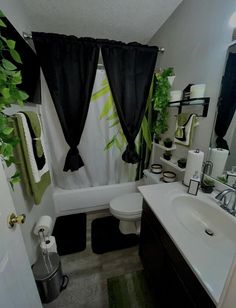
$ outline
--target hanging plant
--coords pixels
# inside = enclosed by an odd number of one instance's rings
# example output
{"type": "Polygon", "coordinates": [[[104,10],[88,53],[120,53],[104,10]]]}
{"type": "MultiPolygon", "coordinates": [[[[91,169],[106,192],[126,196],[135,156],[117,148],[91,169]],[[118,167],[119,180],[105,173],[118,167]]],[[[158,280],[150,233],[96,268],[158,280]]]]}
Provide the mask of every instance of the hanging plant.
{"type": "Polygon", "coordinates": [[[156,135],[157,138],[159,139],[161,135],[165,133],[168,129],[168,108],[170,97],[170,89],[171,87],[168,78],[169,76],[173,76],[173,68],[168,68],[160,72],[155,74],[154,83],[154,88],[152,102],[153,100],[153,108],[157,113],[156,120],[154,123],[153,130],[156,135]]]}
{"type": "MultiPolygon", "coordinates": [[[[22,63],[19,53],[15,49],[16,42],[12,40],[4,37],[0,30],[0,159],[5,162],[8,167],[15,163],[13,150],[18,141],[16,137],[13,134],[13,129],[11,124],[8,119],[8,117],[4,114],[4,110],[9,107],[13,104],[18,103],[21,107],[28,96],[25,92],[19,89],[18,87],[22,82],[21,72],[19,71],[14,63],[22,63]],[[12,59],[11,61],[8,59],[12,59]]],[[[19,173],[17,170],[14,175],[10,179],[10,183],[12,186],[19,181],[19,173]]],[[[0,10],[0,29],[7,27],[3,20],[4,15],[0,10]]]]}

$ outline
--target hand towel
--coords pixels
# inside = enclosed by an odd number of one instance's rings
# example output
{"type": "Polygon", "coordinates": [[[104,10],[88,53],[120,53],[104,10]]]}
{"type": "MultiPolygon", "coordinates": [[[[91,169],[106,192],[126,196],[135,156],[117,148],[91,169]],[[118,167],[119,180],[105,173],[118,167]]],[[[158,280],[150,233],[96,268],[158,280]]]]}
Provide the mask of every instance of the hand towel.
{"type": "Polygon", "coordinates": [[[175,137],[174,142],[185,146],[191,146],[193,137],[194,129],[199,125],[196,114],[182,113],[178,115],[177,116],[176,126],[175,137]]]}
{"type": "Polygon", "coordinates": [[[16,155],[18,159],[21,176],[22,181],[24,190],[27,195],[33,197],[34,203],[36,204],[40,204],[41,200],[46,189],[50,185],[51,181],[49,170],[42,174],[39,182],[35,182],[32,169],[32,165],[30,161],[27,143],[24,129],[22,119],[22,115],[18,113],[15,117],[15,134],[19,137],[20,141],[16,147],[16,155]]]}
{"type": "Polygon", "coordinates": [[[32,172],[34,179],[35,183],[40,182],[41,176],[49,170],[45,155],[44,154],[45,151],[44,146],[42,130],[39,118],[36,112],[19,112],[18,114],[21,118],[24,133],[29,157],[29,161],[31,165],[32,172]]]}

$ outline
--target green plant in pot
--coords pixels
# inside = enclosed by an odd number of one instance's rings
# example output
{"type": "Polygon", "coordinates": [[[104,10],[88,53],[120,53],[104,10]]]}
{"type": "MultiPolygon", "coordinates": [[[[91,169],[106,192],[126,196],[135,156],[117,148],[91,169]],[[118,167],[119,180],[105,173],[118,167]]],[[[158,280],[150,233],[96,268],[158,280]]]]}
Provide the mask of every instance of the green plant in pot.
{"type": "Polygon", "coordinates": [[[165,138],[163,142],[164,142],[164,146],[168,148],[171,148],[173,144],[173,141],[169,138],[165,138]]]}
{"type": "Polygon", "coordinates": [[[165,151],[163,154],[164,159],[168,160],[169,161],[171,159],[172,155],[170,151],[165,151]]]}
{"type": "Polygon", "coordinates": [[[212,193],[212,192],[214,188],[214,181],[208,178],[206,178],[204,177],[201,183],[201,188],[204,193],[212,193]]]}
{"type": "Polygon", "coordinates": [[[185,158],[180,158],[177,162],[179,167],[181,168],[185,168],[186,167],[187,159],[185,158]]]}
{"type": "Polygon", "coordinates": [[[154,88],[152,102],[153,100],[153,108],[156,113],[156,119],[154,122],[153,126],[153,130],[156,135],[157,138],[160,139],[162,134],[164,134],[168,129],[168,109],[170,97],[170,91],[171,87],[169,81],[168,82],[168,77],[173,75],[173,68],[167,68],[160,72],[155,74],[154,79],[154,88]]]}
{"type": "MultiPolygon", "coordinates": [[[[13,131],[14,130],[10,121],[6,114],[4,113],[5,109],[16,103],[22,106],[24,102],[28,97],[26,93],[18,88],[18,87],[22,82],[21,72],[17,68],[15,64],[18,63],[22,63],[20,56],[15,49],[16,42],[8,38],[5,38],[2,34],[1,28],[7,27],[4,21],[4,15],[0,10],[0,157],[1,161],[5,163],[8,167],[15,163],[13,150],[18,141],[18,139],[14,136],[13,131]]],[[[10,179],[10,183],[12,187],[16,183],[20,181],[19,173],[17,170],[14,175],[10,179]]]]}

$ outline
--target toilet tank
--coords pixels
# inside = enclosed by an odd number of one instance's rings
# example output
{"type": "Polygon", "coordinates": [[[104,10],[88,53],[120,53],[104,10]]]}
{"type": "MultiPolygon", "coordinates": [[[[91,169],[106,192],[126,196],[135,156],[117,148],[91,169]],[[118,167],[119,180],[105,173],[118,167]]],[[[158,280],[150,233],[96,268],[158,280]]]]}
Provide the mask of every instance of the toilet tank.
{"type": "Polygon", "coordinates": [[[155,174],[150,171],[147,169],[146,169],[143,171],[144,175],[144,185],[148,185],[161,183],[160,182],[160,177],[161,175],[159,174],[155,174]]]}

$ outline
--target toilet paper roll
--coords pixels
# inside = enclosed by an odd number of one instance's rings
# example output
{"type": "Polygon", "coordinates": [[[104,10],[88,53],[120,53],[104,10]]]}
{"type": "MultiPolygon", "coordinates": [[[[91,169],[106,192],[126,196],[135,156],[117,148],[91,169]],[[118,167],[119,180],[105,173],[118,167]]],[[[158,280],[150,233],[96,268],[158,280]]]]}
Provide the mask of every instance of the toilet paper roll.
{"type": "Polygon", "coordinates": [[[52,222],[52,218],[49,216],[48,216],[44,215],[46,216],[41,216],[37,223],[36,224],[36,225],[34,229],[34,233],[35,235],[39,235],[39,231],[43,231],[45,236],[49,235],[51,230],[52,222]]]}
{"type": "Polygon", "coordinates": [[[189,151],[188,152],[187,161],[185,174],[184,177],[184,184],[188,186],[189,186],[190,179],[191,179],[196,172],[197,172],[200,177],[203,162],[204,158],[204,154],[202,151],[196,150],[191,150],[189,151]]]}
{"type": "Polygon", "coordinates": [[[213,164],[213,166],[211,176],[215,178],[222,175],[224,172],[226,162],[228,157],[229,151],[225,149],[215,148],[213,148],[211,149],[210,160],[213,164]]]}
{"type": "Polygon", "coordinates": [[[49,236],[51,237],[47,237],[46,236],[45,241],[41,242],[40,247],[43,252],[43,253],[52,252],[56,252],[57,254],[57,248],[56,241],[54,236],[49,236]]]}

